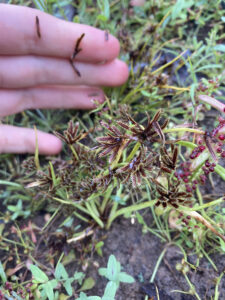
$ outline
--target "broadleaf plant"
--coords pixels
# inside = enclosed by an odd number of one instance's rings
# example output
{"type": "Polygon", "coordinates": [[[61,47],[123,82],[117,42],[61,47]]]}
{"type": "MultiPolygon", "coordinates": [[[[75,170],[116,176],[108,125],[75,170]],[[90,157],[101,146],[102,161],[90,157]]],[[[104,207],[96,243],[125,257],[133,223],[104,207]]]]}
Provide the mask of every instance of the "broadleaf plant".
{"type": "Polygon", "coordinates": [[[71,296],[73,295],[73,290],[72,283],[75,281],[79,281],[80,285],[82,283],[84,276],[85,275],[81,272],[75,272],[73,277],[69,277],[68,273],[63,265],[59,260],[56,267],[54,274],[55,278],[50,280],[46,274],[38,267],[35,265],[30,265],[30,270],[32,273],[33,278],[32,282],[37,285],[37,289],[40,294],[42,298],[40,299],[46,299],[53,300],[55,299],[55,295],[54,291],[57,287],[59,283],[64,287],[68,295],[71,296]]]}
{"type": "Polygon", "coordinates": [[[110,255],[109,260],[108,258],[107,268],[100,268],[98,273],[102,276],[106,277],[109,281],[106,286],[105,289],[104,294],[102,298],[97,296],[90,296],[88,297],[85,293],[81,292],[79,297],[78,300],[115,300],[115,297],[117,289],[119,288],[120,282],[129,283],[134,283],[134,278],[124,272],[121,272],[121,266],[119,261],[117,261],[115,256],[114,255],[110,255]]]}

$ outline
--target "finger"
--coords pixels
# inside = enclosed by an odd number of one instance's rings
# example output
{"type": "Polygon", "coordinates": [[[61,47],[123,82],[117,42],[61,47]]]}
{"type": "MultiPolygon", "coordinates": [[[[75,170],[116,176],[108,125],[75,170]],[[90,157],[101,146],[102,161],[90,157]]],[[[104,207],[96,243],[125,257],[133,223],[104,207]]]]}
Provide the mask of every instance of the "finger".
{"type": "Polygon", "coordinates": [[[21,88],[45,84],[64,85],[90,85],[115,86],[123,84],[128,79],[128,68],[125,63],[117,59],[104,64],[94,64],[79,62],[74,62],[74,67],[79,71],[80,75],[79,77],[67,59],[30,56],[20,56],[16,57],[4,56],[0,56],[0,88],[21,88]]]}
{"type": "Polygon", "coordinates": [[[144,6],[144,5],[146,1],[147,0],[132,0],[131,2],[130,0],[130,5],[133,6],[144,6]]]}
{"type": "Polygon", "coordinates": [[[117,39],[111,35],[106,39],[104,31],[92,27],[87,25],[73,23],[61,20],[47,14],[38,10],[16,5],[0,4],[0,54],[9,55],[23,55],[30,54],[69,58],[73,53],[77,41],[84,32],[85,35],[80,45],[82,49],[76,58],[77,60],[93,62],[97,62],[107,60],[111,60],[118,56],[119,50],[119,43],[117,39]],[[38,16],[39,24],[39,31],[36,22],[36,16],[38,16]]]}
{"type": "Polygon", "coordinates": [[[0,117],[10,115],[28,109],[34,109],[38,108],[45,109],[56,109],[62,108],[71,109],[91,109],[95,108],[94,100],[101,103],[104,101],[104,94],[102,90],[98,88],[84,87],[75,87],[50,86],[46,87],[40,87],[25,89],[19,89],[7,90],[9,89],[0,90],[1,108],[0,113],[0,117]]]}
{"type": "MultiPolygon", "coordinates": [[[[33,129],[16,127],[8,125],[0,125],[0,153],[34,153],[35,151],[36,140],[35,136],[35,132],[33,129]]],[[[37,136],[39,152],[40,154],[49,155],[54,155],[60,152],[62,148],[62,143],[58,138],[53,135],[46,133],[37,130],[37,136]]]]}

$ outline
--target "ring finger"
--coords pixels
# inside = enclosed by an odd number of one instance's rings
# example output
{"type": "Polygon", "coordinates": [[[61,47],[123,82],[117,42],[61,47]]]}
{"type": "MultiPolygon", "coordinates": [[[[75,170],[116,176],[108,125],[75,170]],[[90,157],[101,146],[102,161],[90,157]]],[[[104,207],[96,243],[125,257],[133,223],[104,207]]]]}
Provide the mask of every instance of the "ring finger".
{"type": "Polygon", "coordinates": [[[58,85],[85,85],[108,86],[115,86],[123,84],[128,79],[128,69],[125,63],[117,59],[104,64],[95,64],[80,62],[74,62],[72,67],[69,60],[61,58],[40,57],[34,56],[20,56],[16,57],[4,56],[0,56],[0,88],[21,88],[42,85],[47,85],[51,84],[58,85]],[[78,71],[80,75],[79,77],[78,71]]]}
{"type": "Polygon", "coordinates": [[[76,87],[54,86],[47,86],[45,87],[39,87],[23,89],[0,89],[1,108],[0,113],[0,117],[6,116],[15,113],[28,109],[34,109],[38,108],[47,109],[57,109],[62,108],[71,109],[93,109],[95,106],[93,100],[100,102],[104,101],[104,94],[102,90],[98,88],[94,87],[83,87],[74,86],[76,87]]]}

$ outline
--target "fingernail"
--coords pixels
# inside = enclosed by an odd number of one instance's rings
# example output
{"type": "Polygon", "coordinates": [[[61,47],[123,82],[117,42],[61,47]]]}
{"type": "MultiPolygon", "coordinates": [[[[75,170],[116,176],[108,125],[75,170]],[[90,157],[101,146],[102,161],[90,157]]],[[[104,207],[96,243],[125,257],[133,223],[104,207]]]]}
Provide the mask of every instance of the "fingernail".
{"type": "Polygon", "coordinates": [[[88,94],[88,97],[96,97],[100,96],[99,93],[95,92],[88,94]]]}
{"type": "Polygon", "coordinates": [[[104,102],[104,100],[102,99],[98,99],[94,98],[90,100],[93,105],[94,108],[96,108],[104,102]]]}
{"type": "Polygon", "coordinates": [[[103,65],[107,63],[107,60],[105,60],[98,62],[97,65],[103,65]]]}

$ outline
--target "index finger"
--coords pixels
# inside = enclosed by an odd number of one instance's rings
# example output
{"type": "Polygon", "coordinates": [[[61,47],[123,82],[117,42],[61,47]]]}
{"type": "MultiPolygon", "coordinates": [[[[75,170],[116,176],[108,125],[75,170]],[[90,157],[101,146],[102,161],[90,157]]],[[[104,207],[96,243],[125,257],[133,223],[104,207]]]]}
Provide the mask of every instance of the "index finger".
{"type": "Polygon", "coordinates": [[[27,55],[32,54],[37,55],[70,58],[74,51],[77,42],[83,33],[85,35],[80,44],[79,48],[83,48],[82,49],[75,58],[79,61],[98,62],[108,60],[112,60],[118,56],[120,47],[117,39],[111,35],[106,36],[104,31],[98,29],[87,25],[64,21],[38,10],[22,6],[5,4],[0,4],[0,55],[27,55]]]}

